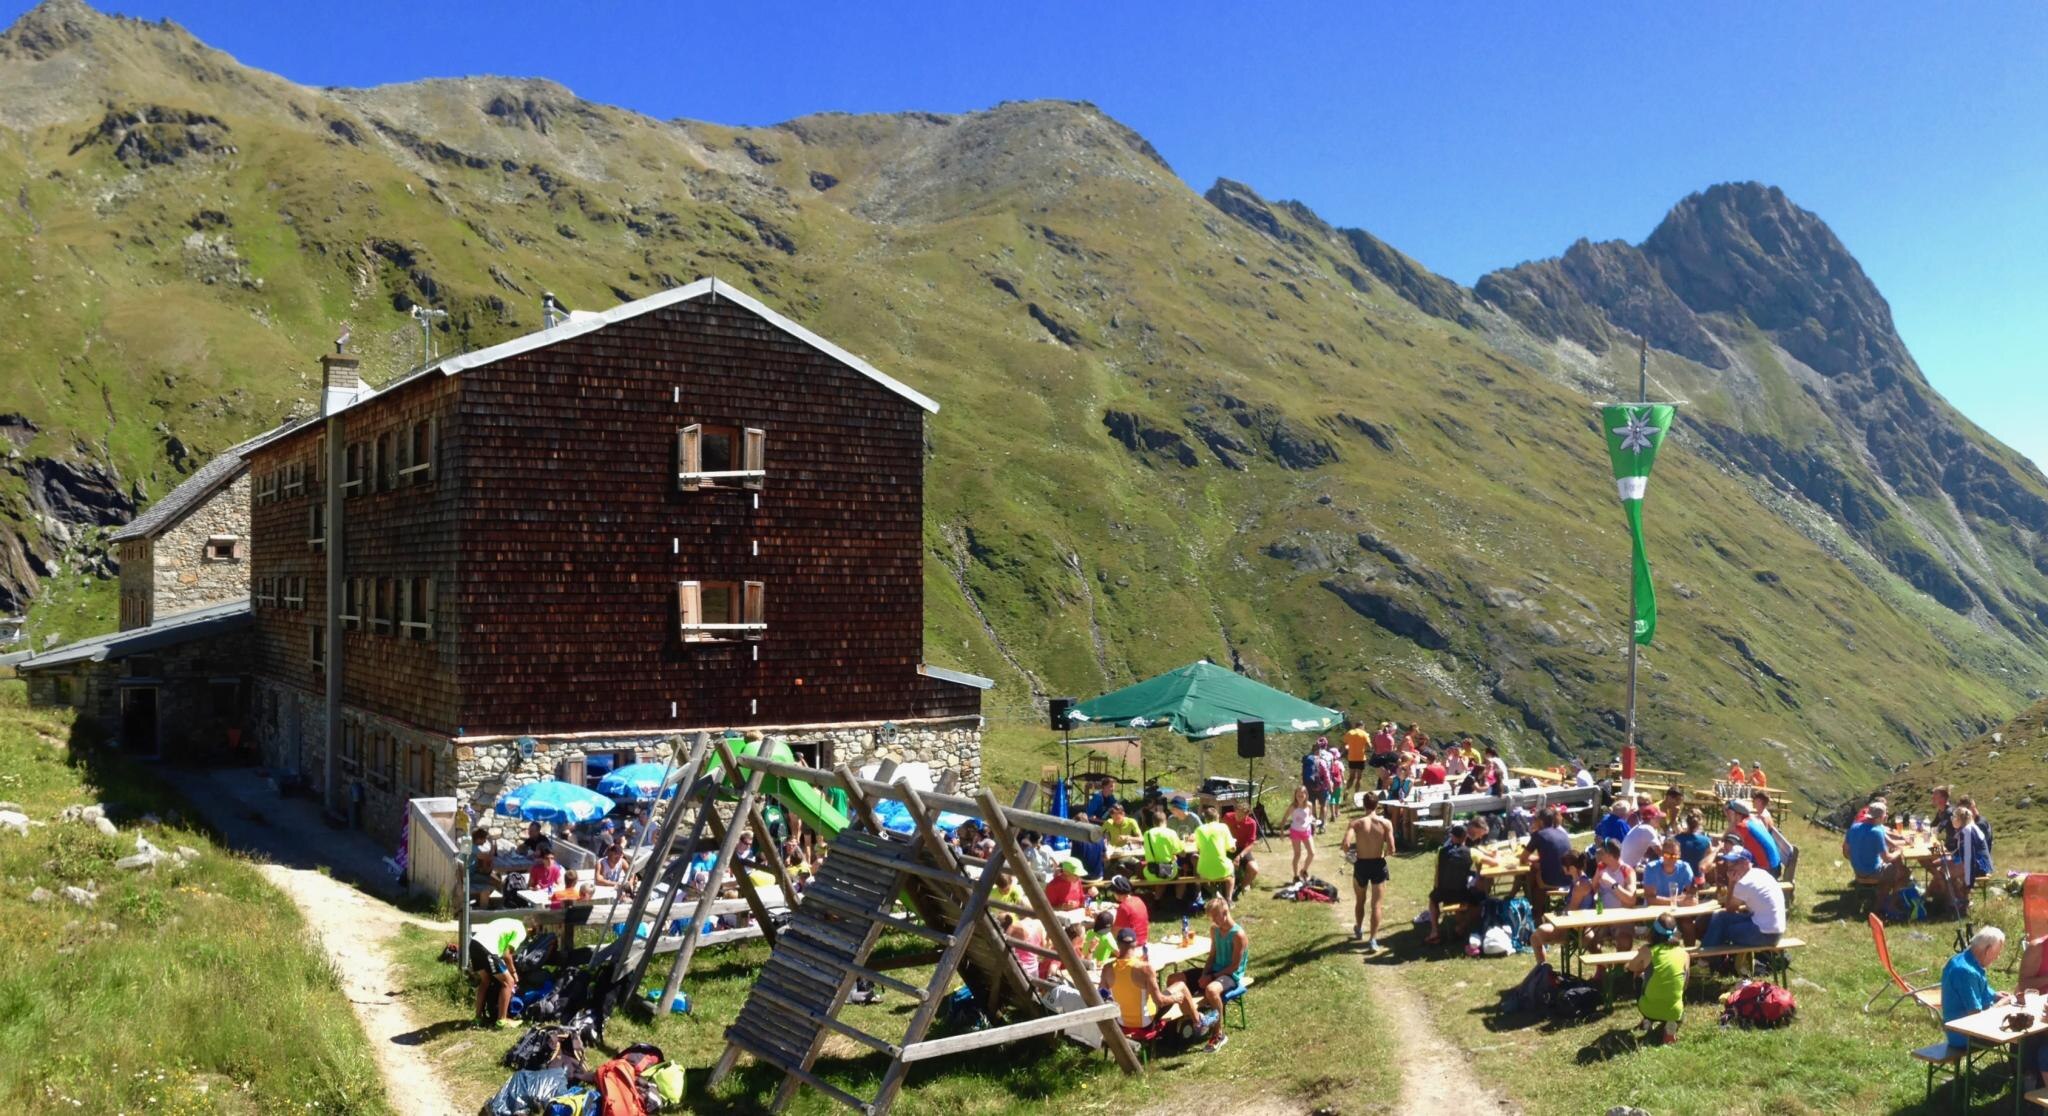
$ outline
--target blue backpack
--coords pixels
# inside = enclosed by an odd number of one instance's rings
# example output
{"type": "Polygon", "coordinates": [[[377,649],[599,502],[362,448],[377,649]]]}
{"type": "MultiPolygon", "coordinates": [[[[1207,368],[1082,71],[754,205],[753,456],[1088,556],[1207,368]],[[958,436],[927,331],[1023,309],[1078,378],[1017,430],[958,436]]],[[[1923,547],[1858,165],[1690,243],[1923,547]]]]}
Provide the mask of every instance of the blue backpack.
{"type": "Polygon", "coordinates": [[[1525,898],[1517,897],[1510,899],[1488,899],[1482,907],[1482,923],[1484,930],[1502,926],[1507,929],[1517,952],[1528,949],[1530,940],[1536,928],[1533,909],[1525,898]]]}

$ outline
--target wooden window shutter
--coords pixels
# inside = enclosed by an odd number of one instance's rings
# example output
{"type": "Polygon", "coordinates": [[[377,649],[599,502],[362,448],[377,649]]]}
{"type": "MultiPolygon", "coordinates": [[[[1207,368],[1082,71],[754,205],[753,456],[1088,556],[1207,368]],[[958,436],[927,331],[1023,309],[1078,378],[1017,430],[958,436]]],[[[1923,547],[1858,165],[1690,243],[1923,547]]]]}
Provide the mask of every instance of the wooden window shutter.
{"type": "MultiPolygon", "coordinates": [[[[752,472],[765,472],[765,431],[758,428],[747,428],[743,430],[742,469],[752,472]]],[[[760,490],[765,487],[765,476],[746,476],[743,482],[747,489],[760,490]]]]}
{"type": "MultiPolygon", "coordinates": [[[[749,625],[765,625],[765,583],[758,581],[745,581],[743,587],[742,622],[749,625]]],[[[762,629],[758,627],[750,627],[744,630],[745,637],[750,640],[758,640],[762,638],[762,629]]]]}
{"type": "Polygon", "coordinates": [[[690,630],[702,623],[701,594],[701,583],[694,581],[684,581],[678,583],[679,624],[686,638],[691,634],[690,630]]]}
{"type": "Polygon", "coordinates": [[[702,472],[702,424],[692,424],[678,430],[677,452],[679,485],[682,491],[697,491],[701,486],[701,481],[696,474],[702,472]]]}
{"type": "Polygon", "coordinates": [[[436,598],[435,583],[432,578],[422,579],[421,586],[423,593],[423,618],[426,625],[423,638],[432,639],[436,622],[436,598]]]}
{"type": "Polygon", "coordinates": [[[249,552],[249,540],[245,538],[236,538],[231,545],[231,557],[236,560],[247,560],[249,552]]]}
{"type": "Polygon", "coordinates": [[[427,438],[425,468],[423,478],[432,479],[435,474],[435,468],[438,457],[438,417],[430,417],[427,421],[428,434],[427,438]]]}
{"type": "Polygon", "coordinates": [[[404,628],[411,619],[412,582],[410,578],[401,577],[396,580],[397,607],[396,612],[396,626],[402,634],[410,635],[404,628]]]}

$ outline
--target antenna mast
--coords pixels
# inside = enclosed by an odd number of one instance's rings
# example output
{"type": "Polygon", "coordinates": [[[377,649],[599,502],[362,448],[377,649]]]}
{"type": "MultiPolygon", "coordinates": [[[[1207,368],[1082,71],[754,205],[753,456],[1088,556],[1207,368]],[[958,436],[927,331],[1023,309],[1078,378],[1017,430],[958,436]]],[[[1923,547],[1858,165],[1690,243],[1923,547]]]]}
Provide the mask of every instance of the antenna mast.
{"type": "Polygon", "coordinates": [[[422,357],[420,367],[424,370],[435,358],[432,331],[433,323],[448,316],[445,310],[427,308],[416,304],[411,309],[411,315],[420,325],[422,332],[422,357]]]}

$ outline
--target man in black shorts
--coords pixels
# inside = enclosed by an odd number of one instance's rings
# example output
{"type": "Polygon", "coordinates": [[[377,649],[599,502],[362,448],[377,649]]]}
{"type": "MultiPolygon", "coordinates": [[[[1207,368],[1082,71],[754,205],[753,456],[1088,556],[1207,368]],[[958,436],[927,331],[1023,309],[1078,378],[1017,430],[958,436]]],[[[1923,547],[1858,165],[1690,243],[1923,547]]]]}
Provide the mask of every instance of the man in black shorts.
{"type": "Polygon", "coordinates": [[[1358,940],[1364,933],[1363,926],[1369,902],[1371,918],[1371,930],[1366,947],[1369,952],[1378,952],[1377,933],[1380,923],[1384,886],[1388,881],[1387,859],[1394,847],[1395,837],[1390,820],[1379,812],[1379,802],[1375,796],[1367,795],[1364,805],[1365,813],[1350,824],[1342,841],[1342,852],[1352,857],[1355,894],[1353,941],[1358,940]]]}
{"type": "Polygon", "coordinates": [[[1444,905],[1461,904],[1476,906],[1486,897],[1474,874],[1471,841],[1483,838],[1488,826],[1480,818],[1473,818],[1462,826],[1452,825],[1447,841],[1437,856],[1435,883],[1429,897],[1430,932],[1425,941],[1434,944],[1440,941],[1441,909],[1444,905]]]}

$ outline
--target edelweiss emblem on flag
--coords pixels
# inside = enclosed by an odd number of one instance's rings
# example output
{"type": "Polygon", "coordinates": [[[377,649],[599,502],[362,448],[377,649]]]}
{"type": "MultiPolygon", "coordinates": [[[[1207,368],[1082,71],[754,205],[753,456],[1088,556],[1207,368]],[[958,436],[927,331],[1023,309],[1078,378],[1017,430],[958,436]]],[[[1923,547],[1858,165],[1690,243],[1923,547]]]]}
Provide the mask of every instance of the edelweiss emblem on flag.
{"type": "Polygon", "coordinates": [[[1621,437],[1621,448],[1632,453],[1640,453],[1649,448],[1656,431],[1655,427],[1648,419],[1647,412],[1630,410],[1628,414],[1627,422],[1624,426],[1613,428],[1612,433],[1621,437]]]}

